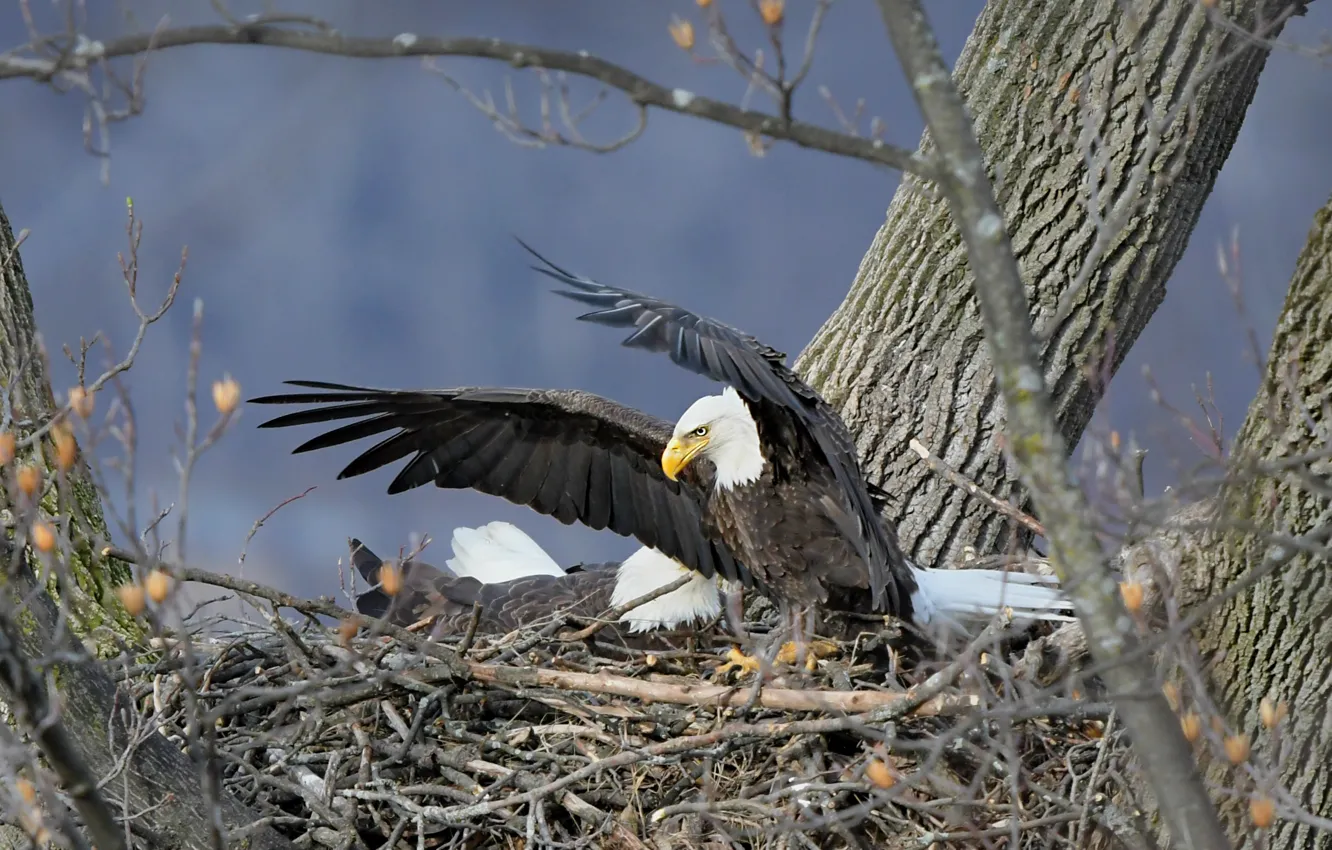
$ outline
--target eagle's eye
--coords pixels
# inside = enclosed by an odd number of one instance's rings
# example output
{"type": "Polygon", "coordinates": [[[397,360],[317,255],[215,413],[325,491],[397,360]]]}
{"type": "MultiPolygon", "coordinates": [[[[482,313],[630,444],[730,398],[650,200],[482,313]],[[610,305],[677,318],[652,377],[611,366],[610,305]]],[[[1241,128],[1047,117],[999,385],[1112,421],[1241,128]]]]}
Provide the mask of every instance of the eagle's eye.
{"type": "Polygon", "coordinates": [[[703,437],[707,436],[709,430],[708,426],[704,425],[697,428],[692,432],[694,436],[699,437],[703,437]]]}

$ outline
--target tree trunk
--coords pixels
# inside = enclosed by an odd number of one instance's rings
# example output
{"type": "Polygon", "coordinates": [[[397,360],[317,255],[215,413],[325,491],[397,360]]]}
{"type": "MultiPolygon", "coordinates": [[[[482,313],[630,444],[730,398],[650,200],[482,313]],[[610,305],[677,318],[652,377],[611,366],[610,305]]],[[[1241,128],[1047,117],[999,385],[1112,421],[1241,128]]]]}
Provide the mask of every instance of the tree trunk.
{"type": "MultiPolygon", "coordinates": [[[[34,726],[40,724],[34,735],[67,794],[79,787],[95,788],[100,778],[116,776],[98,793],[106,816],[133,811],[138,846],[187,850],[214,850],[213,827],[220,824],[231,834],[260,820],[257,814],[224,790],[214,800],[206,797],[198,765],[162,733],[136,728],[142,719],[129,689],[119,689],[101,662],[74,663],[79,653],[70,636],[57,628],[58,611],[52,599],[35,590],[35,578],[25,558],[20,560],[7,579],[11,595],[30,600],[16,618],[0,617],[0,694],[22,707],[34,726]],[[59,711],[50,704],[47,674],[59,682],[59,711]],[[35,662],[42,660],[41,674],[35,662]]],[[[242,845],[257,850],[286,850],[293,845],[268,825],[250,832],[242,845]]],[[[0,559],[12,565],[9,543],[0,540],[0,559]]],[[[76,805],[87,823],[87,808],[76,805]]]]}
{"type": "MultiPolygon", "coordinates": [[[[33,462],[42,467],[45,486],[40,511],[48,517],[63,517],[71,542],[67,567],[74,580],[66,600],[73,632],[104,657],[119,652],[116,637],[133,640],[141,633],[134,619],[127,614],[113,589],[130,578],[128,564],[100,557],[100,548],[110,543],[100,500],[82,457],[69,472],[61,489],[51,441],[45,437],[40,444],[42,450],[20,451],[16,463],[33,462]]],[[[8,402],[3,430],[12,431],[19,442],[50,420],[57,410],[48,376],[46,358],[38,343],[31,295],[12,228],[0,207],[0,273],[4,278],[0,293],[0,383],[8,402]]],[[[58,598],[56,577],[51,575],[47,590],[58,598]]],[[[5,492],[5,506],[11,510],[13,503],[5,492]]],[[[10,480],[0,480],[0,493],[10,480]]]]}
{"type": "MultiPolygon", "coordinates": [[[[101,548],[109,542],[99,498],[82,459],[60,481],[49,439],[43,439],[40,450],[19,453],[18,461],[42,465],[46,487],[38,510],[48,518],[76,517],[67,524],[73,545],[61,551],[75,586],[61,582],[56,570],[46,570],[48,596],[37,591],[28,557],[11,558],[11,541],[0,540],[0,611],[0,697],[12,704],[0,706],[7,721],[26,715],[36,728],[37,743],[69,794],[72,786],[91,785],[123,764],[123,777],[104,788],[100,799],[124,805],[126,811],[139,812],[135,827],[150,832],[145,845],[209,849],[214,813],[200,786],[198,766],[165,737],[152,732],[136,743],[125,723],[124,710],[135,711],[131,694],[119,690],[103,666],[95,661],[80,663],[76,639],[100,655],[119,654],[118,638],[133,642],[142,634],[136,622],[125,610],[113,589],[131,576],[126,564],[99,557],[101,548]],[[48,704],[47,673],[59,682],[59,711],[48,704]],[[59,627],[58,590],[64,590],[68,620],[59,627]]],[[[21,441],[57,413],[43,354],[37,345],[31,297],[9,221],[0,208],[0,263],[3,267],[3,288],[0,292],[0,377],[9,399],[9,420],[4,425],[21,441]]],[[[256,814],[225,793],[217,803],[221,823],[232,831],[256,821],[256,814]]],[[[270,827],[250,833],[246,844],[258,848],[282,848],[292,846],[270,827]]],[[[81,814],[105,809],[92,802],[81,814]]],[[[17,516],[6,491],[5,505],[17,516]]],[[[0,836],[0,843],[13,839],[12,833],[0,836]]]]}
{"type": "MultiPolygon", "coordinates": [[[[1317,215],[1296,269],[1270,352],[1265,379],[1237,437],[1233,454],[1238,474],[1224,492],[1218,529],[1198,550],[1206,559],[1190,570],[1190,594],[1198,601],[1218,597],[1262,561],[1272,544],[1271,533],[1293,538],[1320,532],[1325,545],[1332,527],[1332,430],[1332,214],[1332,198],[1317,215]],[[1276,473],[1272,468],[1307,456],[1316,458],[1276,473]],[[1267,472],[1244,474],[1256,464],[1267,472]],[[1256,529],[1236,528],[1251,523],[1256,529]]],[[[1328,780],[1332,752],[1332,561],[1322,555],[1299,554],[1281,569],[1210,612],[1196,627],[1208,688],[1230,728],[1250,734],[1261,764],[1275,762],[1270,735],[1260,726],[1260,699],[1289,702],[1289,716],[1280,727],[1281,749],[1280,782],[1306,811],[1332,821],[1332,784],[1328,780]]],[[[1332,848],[1332,833],[1283,818],[1277,823],[1267,846],[1279,848],[1332,848]]],[[[1247,796],[1218,798],[1222,814],[1239,847],[1258,846],[1249,816],[1247,796]]],[[[1253,792],[1254,782],[1206,748],[1202,755],[1211,785],[1253,792]]]]}
{"type": "MultiPolygon", "coordinates": [[[[1118,0],[990,0],[964,49],[953,74],[970,108],[1026,282],[1036,331],[1047,337],[1043,357],[1063,433],[1074,446],[1090,418],[1099,390],[1086,369],[1109,347],[1111,360],[1094,371],[1101,382],[1116,369],[1163,298],[1165,287],[1234,141],[1266,60],[1266,51],[1209,23],[1204,5],[1194,0],[1125,4],[1118,0]],[[1084,154],[1090,130],[1099,134],[1095,202],[1090,203],[1084,154]],[[1150,105],[1157,123],[1173,110],[1181,111],[1156,142],[1143,111],[1150,105]],[[1081,272],[1086,280],[1059,321],[1055,310],[1081,272]]],[[[959,237],[944,202],[912,178],[904,178],[846,300],[797,360],[797,369],[838,408],[856,437],[868,475],[898,497],[893,511],[905,548],[926,566],[956,558],[962,545],[990,551],[1008,546],[1015,531],[1011,522],[932,474],[907,447],[917,437],[954,468],[999,498],[1020,500],[1018,475],[1007,467],[998,441],[1004,418],[959,237]]],[[[1248,28],[1291,4],[1277,0],[1238,0],[1220,4],[1238,26],[1248,28]]]]}

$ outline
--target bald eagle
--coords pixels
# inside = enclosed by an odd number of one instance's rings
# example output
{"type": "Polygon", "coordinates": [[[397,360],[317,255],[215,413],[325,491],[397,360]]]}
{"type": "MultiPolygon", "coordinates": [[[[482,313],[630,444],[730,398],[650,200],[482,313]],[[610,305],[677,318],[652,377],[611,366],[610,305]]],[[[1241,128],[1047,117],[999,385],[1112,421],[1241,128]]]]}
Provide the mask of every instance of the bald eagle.
{"type": "Polygon", "coordinates": [[[767,588],[778,603],[796,640],[814,624],[808,616],[828,604],[831,591],[839,600],[868,596],[871,608],[911,621],[919,574],[900,550],[894,526],[880,518],[859,464],[855,444],[843,420],[819,394],[786,365],[785,354],[732,327],[647,295],[597,283],[564,270],[524,244],[540,264],[533,268],[566,286],[556,293],[598,308],[578,318],[614,327],[635,328],[622,344],[668,354],[676,364],[730,386],[720,395],[698,400],[676,423],[659,462],[671,481],[689,472],[700,459],[708,461],[713,481],[702,517],[711,539],[719,541],[767,588]]]}
{"type": "Polygon", "coordinates": [[[617,621],[622,638],[706,623],[723,612],[717,580],[689,570],[651,547],[642,547],[621,563],[580,564],[565,570],[526,534],[510,523],[495,521],[479,528],[458,527],[452,534],[453,555],[442,569],[412,558],[394,564],[400,571],[402,588],[390,596],[380,585],[380,567],[385,563],[358,539],[349,540],[352,564],[371,587],[356,597],[357,610],[366,616],[382,618],[402,627],[433,617],[432,636],[464,633],[470,624],[474,603],[481,603],[477,634],[505,634],[521,628],[535,628],[561,612],[588,619],[627,604],[688,574],[690,580],[680,587],[623,613],[617,621]]]}
{"type": "MultiPolygon", "coordinates": [[[[576,522],[635,538],[645,546],[624,563],[655,564],[661,574],[652,588],[674,581],[681,566],[729,586],[749,587],[771,596],[764,581],[737,559],[704,518],[719,486],[702,446],[669,476],[662,463],[678,427],[650,415],[584,391],[471,388],[428,390],[389,390],[311,381],[290,381],[292,385],[318,390],[253,398],[251,403],[315,405],[261,422],[261,429],[353,420],[298,445],[297,454],[389,433],[354,459],[338,474],[339,479],[361,475],[410,457],[387,488],[390,494],[433,483],[440,488],[471,489],[502,497],[569,524],[576,522]]],[[[1021,620],[1062,619],[1068,604],[1046,577],[998,570],[922,570],[908,566],[913,588],[903,617],[920,626],[943,622],[968,630],[971,619],[987,619],[1009,606],[1021,620]]],[[[858,613],[873,609],[863,582],[837,598],[831,606],[858,613]]],[[[734,393],[702,398],[690,410],[746,412],[734,393]]],[[[453,612],[462,617],[461,629],[470,620],[471,597],[460,597],[453,612]]],[[[877,515],[887,496],[873,485],[866,485],[877,515]]],[[[729,616],[738,625],[737,595],[726,593],[729,616]]],[[[725,444],[724,435],[712,434],[709,446],[725,444]]]]}
{"type": "Polygon", "coordinates": [[[471,388],[415,391],[385,390],[311,381],[287,383],[321,391],[254,398],[254,403],[318,405],[261,423],[260,428],[352,420],[297,447],[299,453],[393,431],[346,466],[338,478],[351,477],[409,457],[388,488],[391,494],[432,482],[443,488],[472,488],[524,504],[567,524],[575,521],[631,537],[694,570],[757,589],[778,603],[797,639],[814,624],[810,615],[825,607],[890,614],[908,622],[926,622],[937,614],[993,613],[1005,605],[1027,609],[1033,618],[1062,618],[1070,604],[1041,577],[992,571],[983,579],[973,571],[960,583],[946,572],[920,570],[901,552],[893,525],[881,519],[876,490],[863,476],[852,435],[835,411],[785,364],[785,354],[734,328],[661,300],[573,275],[524,245],[542,264],[535,269],[567,286],[555,292],[599,308],[578,318],[634,331],[622,344],[668,354],[675,363],[729,386],[721,395],[699,399],[674,425],[600,396],[578,391],[471,388]]]}

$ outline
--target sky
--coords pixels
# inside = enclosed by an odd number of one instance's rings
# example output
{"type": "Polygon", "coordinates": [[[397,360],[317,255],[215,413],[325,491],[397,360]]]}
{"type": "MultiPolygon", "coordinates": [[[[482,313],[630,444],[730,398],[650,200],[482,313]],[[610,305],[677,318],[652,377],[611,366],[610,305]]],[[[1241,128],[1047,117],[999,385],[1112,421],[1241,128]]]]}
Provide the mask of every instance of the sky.
{"type": "MultiPolygon", "coordinates": [[[[419,59],[357,60],[256,47],[202,46],[163,51],[146,63],[143,113],[111,127],[109,182],[102,183],[103,160],[83,147],[84,97],[23,80],[0,82],[0,199],[15,229],[30,230],[22,255],[58,392],[75,383],[77,373],[58,351],[101,332],[122,355],[138,328],[119,271],[128,196],[143,224],[139,292],[146,303],[161,297],[188,245],[180,302],[150,332],[128,377],[140,435],[136,494],[140,511],[178,500],[172,453],[179,447],[193,302],[203,302],[202,407],[211,416],[207,387],[226,373],[240,382],[245,397],[278,392],[284,379],[303,378],[403,388],[488,385],[585,388],[672,420],[714,385],[653,355],[620,349],[616,332],[573,321],[579,311],[530,270],[514,234],[573,271],[668,299],[741,327],[794,357],[843,298],[897,186],[896,173],[780,144],[756,158],[737,132],[683,116],[654,112],[641,139],[610,154],[515,145],[419,59]]],[[[1198,456],[1148,392],[1144,365],[1175,404],[1186,407],[1211,373],[1226,433],[1233,436],[1259,380],[1244,339],[1250,325],[1265,351],[1312,215],[1332,191],[1332,75],[1314,59],[1281,50],[1272,55],[1238,141],[1156,315],[1112,385],[1098,418],[1153,448],[1149,482],[1156,492],[1198,456]],[[1216,264],[1217,249],[1237,232],[1242,249],[1245,315],[1239,316],[1216,264]]],[[[356,453],[349,447],[294,456],[289,451],[317,430],[257,430],[274,410],[253,406],[197,464],[190,493],[187,559],[198,566],[266,581],[299,595],[336,594],[348,535],[389,556],[424,533],[436,540],[425,560],[445,561],[452,528],[503,519],[520,525],[563,563],[623,558],[638,545],[625,538],[560,523],[490,496],[428,488],[388,497],[393,468],[342,482],[334,476],[356,453]],[[313,486],[314,491],[275,514],[240,554],[252,525],[275,505],[313,486]]],[[[700,19],[693,1],[452,2],[282,3],[282,11],[315,11],[346,34],[481,35],[593,53],[662,83],[736,102],[745,96],[745,81],[724,66],[692,62],[667,36],[672,14],[700,19]]],[[[889,142],[914,148],[923,127],[873,4],[860,0],[835,4],[820,39],[809,84],[796,99],[797,118],[836,126],[816,87],[884,119],[889,142]]],[[[85,31],[101,40],[155,26],[217,21],[208,2],[124,2],[99,6],[85,31]]],[[[532,73],[463,58],[439,65],[474,93],[503,99],[507,80],[528,120],[538,119],[539,88],[532,73]]],[[[947,59],[954,61],[983,4],[977,0],[927,1],[947,59]]],[[[634,126],[634,111],[612,93],[585,128],[589,137],[607,142],[634,126]]],[[[1285,29],[1285,40],[1316,46],[1332,28],[1332,5],[1316,3],[1285,29]]],[[[0,51],[28,40],[17,0],[0,0],[0,51]]],[[[724,3],[743,43],[758,45],[749,3],[724,3]]],[[[802,33],[812,2],[791,0],[789,16],[802,33]]],[[[587,102],[598,86],[572,81],[574,102],[587,102]]],[[[236,15],[262,10],[261,4],[232,3],[236,15]]]]}

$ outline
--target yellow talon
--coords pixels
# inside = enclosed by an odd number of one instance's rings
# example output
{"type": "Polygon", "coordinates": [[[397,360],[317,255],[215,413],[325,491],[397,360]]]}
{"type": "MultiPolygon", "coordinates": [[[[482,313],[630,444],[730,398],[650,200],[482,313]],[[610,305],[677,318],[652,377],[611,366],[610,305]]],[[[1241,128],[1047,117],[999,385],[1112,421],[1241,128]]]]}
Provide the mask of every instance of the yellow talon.
{"type": "MultiPolygon", "coordinates": [[[[762,662],[755,656],[746,655],[737,648],[733,647],[728,650],[727,661],[717,667],[715,675],[719,678],[734,668],[740,677],[759,671],[762,662]]],[[[805,669],[810,672],[816,671],[818,660],[836,653],[840,647],[835,643],[823,640],[815,640],[806,647],[805,669]]],[[[795,643],[788,641],[782,645],[774,662],[789,665],[796,664],[797,650],[795,643]]]]}
{"type": "Polygon", "coordinates": [[[716,668],[715,675],[719,679],[732,669],[737,669],[740,677],[756,672],[760,669],[761,663],[759,659],[753,656],[746,655],[734,646],[727,651],[727,660],[716,668]]]}
{"type": "MultiPolygon", "coordinates": [[[[837,644],[827,640],[815,640],[806,647],[805,669],[811,673],[816,669],[818,660],[836,653],[839,648],[837,644]]],[[[790,665],[796,664],[797,650],[794,642],[787,642],[782,645],[776,658],[778,662],[790,665]]]]}

